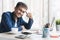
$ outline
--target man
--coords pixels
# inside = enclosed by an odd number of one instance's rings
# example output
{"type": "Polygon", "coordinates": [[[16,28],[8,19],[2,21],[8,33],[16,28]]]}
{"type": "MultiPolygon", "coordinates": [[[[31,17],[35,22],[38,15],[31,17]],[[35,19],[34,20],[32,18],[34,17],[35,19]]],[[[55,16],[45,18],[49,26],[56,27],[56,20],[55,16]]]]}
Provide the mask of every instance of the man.
{"type": "Polygon", "coordinates": [[[5,12],[2,14],[2,18],[1,23],[0,32],[7,32],[11,31],[12,26],[13,27],[17,27],[19,32],[20,30],[21,32],[22,28],[21,26],[22,26],[23,24],[26,29],[30,29],[32,25],[33,21],[33,19],[31,13],[28,13],[26,12],[28,8],[27,9],[27,5],[21,2],[18,2],[16,6],[14,11],[12,12],[5,12]],[[22,17],[24,13],[28,14],[26,15],[29,19],[28,23],[25,22],[22,18],[22,17]]]}

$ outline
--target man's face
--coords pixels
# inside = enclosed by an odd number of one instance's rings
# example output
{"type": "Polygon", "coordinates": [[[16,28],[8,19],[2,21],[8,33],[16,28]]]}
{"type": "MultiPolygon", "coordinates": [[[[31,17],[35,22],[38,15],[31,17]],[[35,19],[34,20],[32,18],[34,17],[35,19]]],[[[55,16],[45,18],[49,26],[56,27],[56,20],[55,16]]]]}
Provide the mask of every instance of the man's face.
{"type": "Polygon", "coordinates": [[[19,8],[15,8],[15,15],[19,18],[23,16],[23,15],[26,11],[26,9],[22,7],[17,7],[19,8]]]}

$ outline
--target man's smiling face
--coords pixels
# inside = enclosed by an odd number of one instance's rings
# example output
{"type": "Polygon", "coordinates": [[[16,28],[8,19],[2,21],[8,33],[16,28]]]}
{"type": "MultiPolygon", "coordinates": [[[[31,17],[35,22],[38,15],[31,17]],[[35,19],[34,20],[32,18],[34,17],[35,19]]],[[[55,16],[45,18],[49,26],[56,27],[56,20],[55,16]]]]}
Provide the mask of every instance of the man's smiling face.
{"type": "Polygon", "coordinates": [[[15,8],[15,12],[14,10],[16,16],[19,18],[23,16],[23,15],[26,11],[27,10],[23,7],[19,7],[15,8]]]}

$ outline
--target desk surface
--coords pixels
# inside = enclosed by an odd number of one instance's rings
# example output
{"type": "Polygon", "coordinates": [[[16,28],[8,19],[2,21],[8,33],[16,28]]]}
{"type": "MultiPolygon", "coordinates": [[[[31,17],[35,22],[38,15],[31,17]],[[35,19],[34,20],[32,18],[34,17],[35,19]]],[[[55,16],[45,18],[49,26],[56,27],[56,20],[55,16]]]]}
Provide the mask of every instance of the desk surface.
{"type": "Polygon", "coordinates": [[[60,40],[60,36],[59,38],[49,38],[51,37],[47,38],[42,38],[42,35],[35,34],[31,34],[31,36],[30,37],[25,39],[19,39],[14,37],[18,35],[14,34],[10,34],[4,33],[0,33],[0,40],[60,40]]]}

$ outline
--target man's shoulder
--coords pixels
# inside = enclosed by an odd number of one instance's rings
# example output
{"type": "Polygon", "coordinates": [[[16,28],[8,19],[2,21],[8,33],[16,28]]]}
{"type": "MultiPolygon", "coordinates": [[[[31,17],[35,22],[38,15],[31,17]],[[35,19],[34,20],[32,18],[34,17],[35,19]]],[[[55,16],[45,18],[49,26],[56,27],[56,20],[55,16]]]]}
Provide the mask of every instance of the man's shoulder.
{"type": "Polygon", "coordinates": [[[6,11],[8,12],[3,12],[2,16],[3,15],[9,15],[13,12],[6,11]]]}

